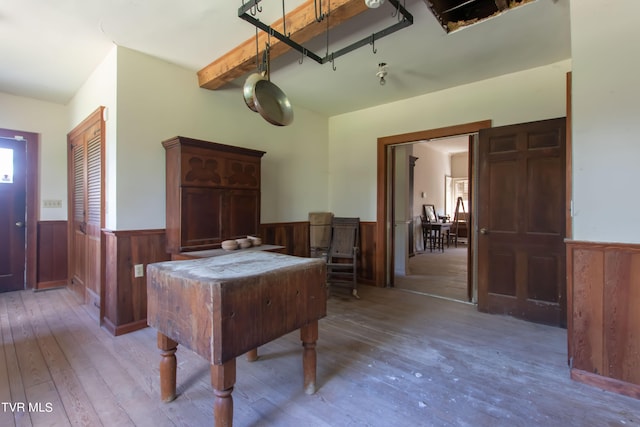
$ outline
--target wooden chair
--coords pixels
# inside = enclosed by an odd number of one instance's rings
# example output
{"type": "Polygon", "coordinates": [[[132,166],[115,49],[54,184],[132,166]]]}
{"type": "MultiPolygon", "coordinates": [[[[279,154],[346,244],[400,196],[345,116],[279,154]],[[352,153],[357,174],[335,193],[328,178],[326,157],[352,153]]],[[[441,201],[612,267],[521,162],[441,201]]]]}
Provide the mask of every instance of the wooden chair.
{"type": "Polygon", "coordinates": [[[423,217],[421,217],[423,238],[423,249],[425,252],[428,246],[431,252],[433,252],[433,249],[444,251],[444,245],[445,239],[448,239],[448,234],[442,233],[441,226],[439,223],[435,223],[427,220],[423,217]]]}
{"type": "Polygon", "coordinates": [[[421,217],[423,237],[423,250],[426,251],[428,245],[431,252],[434,248],[444,250],[443,241],[443,236],[440,228],[436,226],[432,226],[432,224],[437,224],[437,217],[434,204],[423,204],[423,214],[421,217]]]}
{"type": "Polygon", "coordinates": [[[327,282],[328,286],[333,284],[348,285],[351,289],[351,293],[354,297],[359,299],[357,292],[357,259],[359,251],[359,218],[333,217],[331,223],[331,238],[326,260],[327,264],[327,282]]]}

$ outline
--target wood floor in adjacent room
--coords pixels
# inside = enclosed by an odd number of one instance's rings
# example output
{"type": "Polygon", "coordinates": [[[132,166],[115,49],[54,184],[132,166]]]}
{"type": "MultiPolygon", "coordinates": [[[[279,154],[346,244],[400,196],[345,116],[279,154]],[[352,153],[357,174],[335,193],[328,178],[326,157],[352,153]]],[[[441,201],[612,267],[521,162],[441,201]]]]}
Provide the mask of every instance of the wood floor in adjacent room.
{"type": "MultiPolygon", "coordinates": [[[[252,364],[239,357],[234,395],[234,426],[471,426],[640,426],[640,401],[570,381],[567,365],[565,330],[477,312],[476,307],[399,290],[360,286],[360,301],[336,294],[328,300],[329,315],[320,321],[320,338],[318,342],[318,390],[315,395],[304,395],[302,388],[301,348],[297,333],[289,334],[259,349],[262,358],[252,364]]],[[[212,426],[212,393],[207,362],[182,347],[178,351],[178,399],[168,404],[159,402],[158,354],[155,331],[149,328],[115,338],[100,328],[67,289],[42,292],[23,291],[0,294],[0,326],[2,345],[0,356],[0,426],[212,426]],[[41,411],[11,411],[20,401],[41,411]]]]}
{"type": "Polygon", "coordinates": [[[456,248],[452,245],[444,250],[420,251],[408,259],[407,274],[396,274],[394,278],[394,286],[399,289],[408,290],[427,295],[458,301],[468,301],[467,280],[467,245],[459,244],[456,248]]]}

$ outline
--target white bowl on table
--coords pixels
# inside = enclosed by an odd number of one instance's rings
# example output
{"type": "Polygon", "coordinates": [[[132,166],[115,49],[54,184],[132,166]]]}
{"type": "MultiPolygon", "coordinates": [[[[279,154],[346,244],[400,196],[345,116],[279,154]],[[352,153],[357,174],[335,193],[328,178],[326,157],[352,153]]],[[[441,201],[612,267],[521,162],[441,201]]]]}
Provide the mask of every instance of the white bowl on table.
{"type": "Polygon", "coordinates": [[[242,238],[244,239],[237,239],[236,241],[241,249],[244,249],[248,248],[252,246],[252,242],[251,240],[247,238],[242,238]]]}
{"type": "Polygon", "coordinates": [[[254,236],[247,236],[247,238],[251,241],[253,246],[259,246],[263,243],[262,242],[261,238],[254,236]]]}
{"type": "Polygon", "coordinates": [[[236,240],[226,240],[221,243],[221,246],[224,251],[225,250],[229,251],[238,249],[239,244],[238,243],[236,240]]]}

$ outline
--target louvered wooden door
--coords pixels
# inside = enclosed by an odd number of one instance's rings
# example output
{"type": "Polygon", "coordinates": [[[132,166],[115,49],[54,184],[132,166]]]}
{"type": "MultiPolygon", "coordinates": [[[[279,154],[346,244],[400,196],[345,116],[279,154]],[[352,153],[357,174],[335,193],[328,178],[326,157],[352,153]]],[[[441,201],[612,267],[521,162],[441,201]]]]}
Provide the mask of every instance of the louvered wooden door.
{"type": "Polygon", "coordinates": [[[69,149],[69,193],[70,197],[69,228],[69,259],[70,287],[83,301],[98,304],[100,300],[101,230],[104,225],[104,193],[103,188],[104,174],[103,170],[104,136],[103,107],[101,107],[79,125],[68,135],[69,149]]]}

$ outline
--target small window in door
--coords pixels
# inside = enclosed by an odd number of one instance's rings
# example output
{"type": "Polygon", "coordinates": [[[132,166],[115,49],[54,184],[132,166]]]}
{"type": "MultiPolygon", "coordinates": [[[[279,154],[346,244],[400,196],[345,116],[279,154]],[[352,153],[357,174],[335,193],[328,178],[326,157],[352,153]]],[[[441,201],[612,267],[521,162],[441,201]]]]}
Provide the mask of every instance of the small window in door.
{"type": "Polygon", "coordinates": [[[13,183],[13,150],[6,148],[0,148],[0,183],[13,183]]]}

